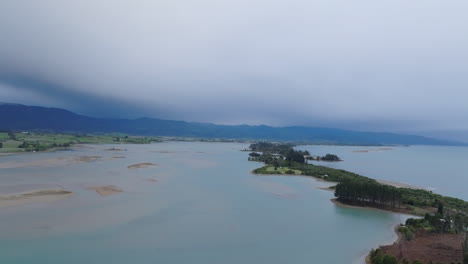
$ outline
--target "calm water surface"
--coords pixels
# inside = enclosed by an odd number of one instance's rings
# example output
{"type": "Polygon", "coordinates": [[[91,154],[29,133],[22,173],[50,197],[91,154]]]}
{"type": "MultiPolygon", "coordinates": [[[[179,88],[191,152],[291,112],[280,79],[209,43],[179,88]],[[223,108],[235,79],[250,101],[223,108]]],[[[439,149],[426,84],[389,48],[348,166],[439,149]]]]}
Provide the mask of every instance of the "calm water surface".
{"type": "MultiPolygon", "coordinates": [[[[248,147],[243,144],[207,143],[163,143],[148,145],[108,145],[82,146],[70,151],[0,157],[0,165],[22,162],[23,166],[12,166],[0,170],[0,192],[59,186],[75,193],[68,199],[52,202],[0,208],[0,263],[88,263],[97,263],[232,264],[246,263],[291,264],[311,263],[334,264],[360,263],[371,247],[394,240],[393,225],[405,220],[405,216],[382,212],[335,207],[330,201],[334,193],[317,189],[326,185],[306,177],[262,176],[251,175],[250,171],[262,164],[247,161],[247,153],[238,150],[248,147]],[[84,188],[97,185],[116,185],[125,192],[112,196],[102,197],[84,188]],[[60,159],[80,156],[102,156],[101,160],[85,163],[63,163],[60,159]],[[152,162],[160,165],[151,168],[127,169],[129,164],[152,162]],[[128,149],[125,151],[104,151],[112,147],[128,149]]],[[[361,155],[370,158],[381,154],[369,153],[361,155]]],[[[352,163],[347,154],[342,165],[352,163]]],[[[357,164],[372,164],[362,161],[357,164]]]]}

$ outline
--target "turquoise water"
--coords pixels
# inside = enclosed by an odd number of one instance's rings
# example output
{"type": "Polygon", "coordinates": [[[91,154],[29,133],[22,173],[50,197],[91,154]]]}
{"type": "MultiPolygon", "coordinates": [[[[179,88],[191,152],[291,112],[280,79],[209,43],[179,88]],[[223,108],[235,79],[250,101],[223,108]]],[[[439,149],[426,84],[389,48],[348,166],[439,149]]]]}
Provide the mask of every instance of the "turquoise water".
{"type": "Polygon", "coordinates": [[[373,178],[404,183],[432,190],[438,193],[463,199],[468,201],[468,147],[424,146],[398,147],[391,147],[392,150],[382,150],[378,147],[325,146],[301,146],[300,149],[307,149],[313,155],[324,155],[327,153],[332,153],[337,155],[344,161],[331,163],[329,162],[312,162],[316,164],[347,170],[354,172],[373,178]],[[357,152],[355,151],[372,150],[369,152],[357,152]]]}
{"type": "Polygon", "coordinates": [[[271,264],[298,263],[316,263],[331,264],[362,263],[363,256],[373,247],[392,241],[396,237],[391,227],[407,218],[401,215],[368,210],[341,208],[330,202],[333,192],[316,189],[327,185],[307,177],[263,176],[251,175],[250,171],[262,164],[247,161],[247,153],[238,150],[248,147],[243,144],[211,143],[160,143],[162,144],[117,146],[103,145],[79,147],[70,151],[0,157],[0,190],[52,186],[59,186],[74,192],[73,196],[64,200],[0,208],[0,263],[164,263],[184,264],[189,263],[210,264],[267,263],[271,264]],[[103,198],[84,187],[97,185],[115,185],[125,192],[103,198]],[[102,160],[86,163],[64,163],[61,159],[80,156],[101,156],[102,160]],[[127,169],[128,165],[151,161],[159,166],[141,169],[127,169]],[[111,147],[126,148],[127,152],[103,151],[111,147]],[[23,166],[4,166],[12,162],[23,162],[23,166]],[[48,165],[41,165],[35,161],[47,161],[48,165]],[[122,159],[111,158],[124,155],[122,159]]]}

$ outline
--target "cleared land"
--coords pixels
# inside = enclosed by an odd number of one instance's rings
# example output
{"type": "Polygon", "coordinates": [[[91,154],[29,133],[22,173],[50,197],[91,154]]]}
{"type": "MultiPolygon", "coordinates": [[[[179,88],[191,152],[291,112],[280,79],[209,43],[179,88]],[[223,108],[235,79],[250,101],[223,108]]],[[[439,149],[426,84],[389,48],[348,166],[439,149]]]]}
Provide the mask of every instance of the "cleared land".
{"type": "Polygon", "coordinates": [[[288,167],[277,167],[276,170],[274,166],[270,166],[265,169],[265,170],[267,173],[276,174],[290,174],[301,175],[303,171],[295,169],[291,169],[288,167]]]}
{"type": "Polygon", "coordinates": [[[406,260],[411,262],[415,260],[423,261],[424,263],[428,263],[432,261],[432,263],[462,263],[462,244],[463,240],[461,236],[457,234],[439,233],[425,232],[424,230],[420,230],[415,234],[415,238],[409,241],[402,239],[393,245],[380,247],[385,254],[389,254],[396,257],[400,261],[406,260]]]}

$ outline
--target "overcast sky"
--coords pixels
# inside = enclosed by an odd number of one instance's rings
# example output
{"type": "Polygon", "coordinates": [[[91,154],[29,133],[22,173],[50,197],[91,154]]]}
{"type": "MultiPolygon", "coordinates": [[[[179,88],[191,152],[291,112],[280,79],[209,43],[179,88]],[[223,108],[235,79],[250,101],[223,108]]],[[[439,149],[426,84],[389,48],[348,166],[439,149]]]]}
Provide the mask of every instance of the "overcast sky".
{"type": "Polygon", "coordinates": [[[129,0],[125,1],[109,0],[70,1],[60,0],[0,0],[0,101],[59,107],[94,116],[136,117],[141,116],[231,124],[253,124],[329,126],[368,130],[413,130],[468,129],[468,1],[396,0],[303,0],[278,1],[274,0],[129,0]]]}

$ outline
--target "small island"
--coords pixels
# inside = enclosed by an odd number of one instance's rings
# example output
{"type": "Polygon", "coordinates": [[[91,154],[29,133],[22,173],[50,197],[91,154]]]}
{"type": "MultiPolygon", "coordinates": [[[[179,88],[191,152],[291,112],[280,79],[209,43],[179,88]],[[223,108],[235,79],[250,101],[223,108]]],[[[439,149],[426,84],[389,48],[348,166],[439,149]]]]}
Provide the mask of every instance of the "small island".
{"type": "MultiPolygon", "coordinates": [[[[370,264],[394,264],[459,263],[468,264],[468,202],[455,198],[439,195],[427,190],[412,188],[403,188],[381,183],[373,179],[347,171],[306,163],[310,155],[308,151],[295,150],[292,144],[260,142],[250,145],[249,161],[263,162],[265,166],[255,169],[252,173],[269,175],[274,174],[311,176],[322,180],[337,183],[329,189],[334,190],[335,196],[333,200],[337,205],[373,208],[383,210],[414,215],[419,218],[411,218],[397,228],[399,238],[393,245],[383,246],[371,251],[366,261],[370,264]]],[[[329,153],[328,157],[333,157],[333,162],[340,159],[336,156],[329,153]]]]}

